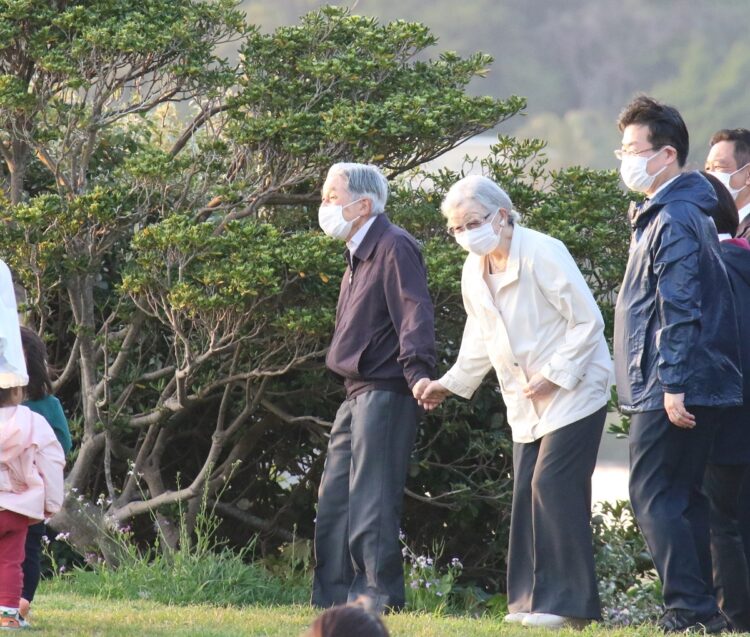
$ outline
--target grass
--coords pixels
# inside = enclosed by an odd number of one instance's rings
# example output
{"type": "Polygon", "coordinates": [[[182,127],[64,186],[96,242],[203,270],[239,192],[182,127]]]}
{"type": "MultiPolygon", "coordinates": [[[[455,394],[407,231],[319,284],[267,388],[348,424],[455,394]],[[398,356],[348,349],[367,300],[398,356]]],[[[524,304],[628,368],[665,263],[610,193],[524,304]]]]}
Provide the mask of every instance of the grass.
{"type": "MultiPolygon", "coordinates": [[[[58,585],[47,586],[45,581],[34,604],[32,635],[87,635],[121,637],[152,635],[220,637],[218,636],[298,637],[315,617],[316,612],[307,606],[254,606],[225,608],[207,605],[172,606],[147,600],[104,600],[61,589],[58,585]]],[[[643,637],[658,634],[652,625],[634,629],[607,630],[593,625],[583,631],[564,630],[555,633],[503,625],[496,619],[478,618],[442,617],[424,614],[404,613],[387,617],[386,622],[393,637],[512,637],[516,635],[527,637],[548,637],[552,634],[561,637],[609,636],[614,637],[643,637]]]]}

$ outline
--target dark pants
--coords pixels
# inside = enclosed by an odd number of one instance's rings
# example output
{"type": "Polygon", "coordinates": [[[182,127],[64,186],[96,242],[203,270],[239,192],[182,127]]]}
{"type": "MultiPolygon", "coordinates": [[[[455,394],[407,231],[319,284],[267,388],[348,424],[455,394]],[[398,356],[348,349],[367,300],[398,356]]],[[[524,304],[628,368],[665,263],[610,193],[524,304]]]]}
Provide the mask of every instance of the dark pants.
{"type": "Polygon", "coordinates": [[[599,619],[601,615],[595,574],[590,521],[591,513],[591,478],[595,465],[606,413],[605,407],[591,415],[550,433],[531,443],[513,443],[514,482],[508,562],[508,607],[510,612],[532,612],[549,613],[567,617],[599,619]]]}
{"type": "Polygon", "coordinates": [[[632,414],[630,429],[630,475],[629,488],[631,501],[637,521],[643,533],[662,584],[664,603],[668,609],[687,609],[702,617],[712,615],[719,610],[711,589],[711,563],[709,537],[709,504],[702,490],[703,477],[716,426],[716,418],[721,411],[707,408],[687,407],[696,417],[696,426],[689,430],[672,425],[664,409],[632,414]]]}
{"type": "Polygon", "coordinates": [[[45,534],[46,530],[44,522],[40,522],[29,526],[26,539],[25,548],[25,558],[22,566],[23,570],[23,588],[21,597],[30,602],[33,601],[40,579],[41,549],[42,538],[45,534]]]}
{"type": "Polygon", "coordinates": [[[740,490],[745,476],[750,470],[749,465],[728,465],[708,464],[704,480],[704,489],[710,504],[710,534],[714,589],[719,605],[731,621],[735,628],[743,632],[750,632],[750,578],[748,572],[748,562],[738,520],[740,500],[740,490]]]}
{"type": "Polygon", "coordinates": [[[345,401],[338,410],[331,434],[320,488],[315,533],[315,567],[312,598],[313,605],[327,607],[352,601],[363,594],[372,599],[377,610],[403,607],[405,599],[402,552],[399,542],[399,529],[405,483],[409,460],[415,437],[419,406],[411,396],[385,391],[369,391],[345,401]]]}

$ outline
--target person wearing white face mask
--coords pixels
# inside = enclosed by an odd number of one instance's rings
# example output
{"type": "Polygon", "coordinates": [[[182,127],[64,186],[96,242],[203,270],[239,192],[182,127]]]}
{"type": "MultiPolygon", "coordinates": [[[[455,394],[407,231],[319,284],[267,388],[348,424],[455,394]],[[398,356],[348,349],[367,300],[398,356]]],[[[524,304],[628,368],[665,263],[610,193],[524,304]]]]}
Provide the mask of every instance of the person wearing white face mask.
{"type": "Polygon", "coordinates": [[[434,408],[451,393],[470,399],[491,367],[496,372],[513,436],[514,484],[507,572],[509,612],[504,621],[539,627],[581,626],[601,616],[595,576],[590,521],[592,476],[602,432],[611,383],[611,362],[603,331],[605,325],[596,302],[571,255],[560,241],[522,226],[507,194],[492,179],[470,175],[452,186],[441,205],[451,236],[469,253],[464,264],[461,285],[467,319],[457,361],[443,377],[427,385],[418,397],[426,409],[434,408]]]}
{"type": "Polygon", "coordinates": [[[342,162],[331,167],[323,187],[318,223],[327,235],[346,242],[347,267],[342,280],[333,335],[325,365],[343,382],[347,394],[333,422],[320,489],[314,539],[316,563],[314,573],[312,603],[322,608],[367,598],[367,605],[378,612],[403,607],[405,594],[399,530],[404,487],[419,414],[416,396],[433,375],[436,359],[434,336],[434,311],[427,286],[425,265],[415,238],[391,223],[384,213],[388,192],[388,181],[376,166],[342,162]]]}
{"type": "Polygon", "coordinates": [[[713,187],[699,172],[682,172],[689,149],[689,134],[677,109],[641,95],[625,107],[618,120],[623,145],[615,154],[621,161],[621,176],[629,189],[648,195],[646,202],[631,209],[632,238],[628,262],[616,303],[613,345],[619,409],[631,415],[629,436],[630,458],[629,494],[634,511],[662,583],[665,611],[657,625],[665,632],[703,631],[716,634],[728,628],[727,620],[719,610],[711,585],[711,561],[708,530],[709,506],[701,488],[708,455],[724,407],[742,405],[742,382],[737,321],[730,285],[721,257],[717,233],[710,214],[718,201],[713,187]]]}
{"type": "Polygon", "coordinates": [[[715,133],[710,140],[710,150],[705,165],[705,169],[720,180],[734,198],[739,214],[740,223],[737,229],[736,236],[742,238],[750,238],[750,130],[742,128],[736,129],[723,129],[715,133]]]}

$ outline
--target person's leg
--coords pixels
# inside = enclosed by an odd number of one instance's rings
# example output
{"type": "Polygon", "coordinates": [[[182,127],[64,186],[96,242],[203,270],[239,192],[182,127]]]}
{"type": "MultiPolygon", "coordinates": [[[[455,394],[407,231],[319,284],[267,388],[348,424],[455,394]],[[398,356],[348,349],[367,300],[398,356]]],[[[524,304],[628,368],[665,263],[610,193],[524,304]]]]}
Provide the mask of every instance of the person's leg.
{"type": "Polygon", "coordinates": [[[354,576],[348,543],[349,484],[351,468],[351,415],[352,401],[347,400],[339,408],[331,431],[326,460],[319,490],[319,497],[316,517],[314,542],[316,563],[314,571],[312,598],[312,604],[321,607],[326,607],[346,603],[349,589],[354,576]]]}
{"type": "Polygon", "coordinates": [[[24,547],[29,520],[26,516],[7,510],[0,510],[0,606],[9,609],[18,609],[20,600],[23,576],[21,566],[24,559],[24,547]]]}
{"type": "Polygon", "coordinates": [[[28,527],[25,545],[25,558],[22,566],[23,572],[23,585],[21,597],[29,602],[33,601],[35,593],[39,583],[40,577],[41,548],[42,538],[45,533],[45,525],[43,521],[28,527]]]}
{"type": "Polygon", "coordinates": [[[637,521],[642,531],[663,586],[664,603],[667,609],[678,609],[691,611],[701,618],[713,616],[719,609],[703,573],[701,556],[708,551],[708,536],[704,541],[696,529],[708,514],[704,509],[705,498],[700,490],[714,431],[712,419],[697,415],[697,425],[691,429],[680,428],[672,424],[663,410],[632,414],[630,429],[630,496],[637,521]]]}
{"type": "Polygon", "coordinates": [[[747,563],[748,573],[750,573],[750,469],[745,474],[740,490],[739,501],[739,527],[745,548],[745,552],[747,563]]]}
{"type": "Polygon", "coordinates": [[[719,606],[729,618],[735,628],[743,632],[750,631],[750,582],[744,545],[740,532],[738,520],[740,487],[748,470],[748,465],[726,465],[708,464],[704,480],[704,489],[710,503],[710,521],[711,553],[713,561],[713,584],[719,606]]]}
{"type": "Polygon", "coordinates": [[[354,566],[355,575],[347,599],[352,602],[361,595],[369,597],[378,611],[388,608],[397,609],[403,607],[405,600],[403,569],[403,558],[399,541],[399,531],[405,483],[419,415],[417,403],[411,396],[385,391],[371,391],[355,396],[351,429],[352,469],[349,491],[350,495],[349,516],[349,546],[354,566]]]}
{"type": "Polygon", "coordinates": [[[601,619],[601,612],[594,565],[591,524],[591,482],[606,415],[606,406],[593,414],[543,436],[531,484],[534,552],[534,583],[532,601],[532,612],[584,619],[601,619]]]}
{"type": "Polygon", "coordinates": [[[532,489],[531,485],[540,445],[540,440],[529,443],[513,443],[513,490],[507,566],[507,599],[509,614],[530,613],[532,609],[532,595],[534,584],[534,535],[532,519],[532,489]]]}

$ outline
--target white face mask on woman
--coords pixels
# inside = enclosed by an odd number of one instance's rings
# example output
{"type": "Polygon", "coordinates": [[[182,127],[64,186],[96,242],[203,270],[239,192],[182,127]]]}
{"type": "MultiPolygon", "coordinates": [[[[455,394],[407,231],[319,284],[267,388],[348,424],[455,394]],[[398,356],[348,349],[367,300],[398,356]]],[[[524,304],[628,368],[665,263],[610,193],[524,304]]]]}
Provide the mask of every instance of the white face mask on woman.
{"type": "Polygon", "coordinates": [[[746,168],[749,164],[746,164],[732,173],[728,173],[716,171],[706,171],[721,181],[735,200],[741,191],[748,187],[747,183],[739,188],[735,188],[730,185],[730,181],[733,176],[746,168]]]}
{"type": "Polygon", "coordinates": [[[319,209],[319,225],[326,235],[342,240],[347,239],[358,216],[351,220],[346,220],[343,215],[343,210],[347,207],[352,205],[362,200],[362,197],[344,206],[333,204],[322,204],[319,209]]]}
{"type": "Polygon", "coordinates": [[[667,148],[664,147],[649,157],[629,154],[623,154],[621,161],[620,173],[624,183],[632,191],[644,193],[650,189],[658,175],[666,169],[666,165],[652,175],[647,172],[647,163],[667,148]]]}
{"type": "MultiPolygon", "coordinates": [[[[479,256],[487,255],[498,247],[500,241],[500,237],[495,231],[492,225],[495,217],[498,213],[496,212],[490,220],[479,227],[469,230],[465,230],[459,233],[455,234],[456,241],[463,249],[479,256]]],[[[500,222],[501,229],[505,225],[503,221],[500,222]]]]}

